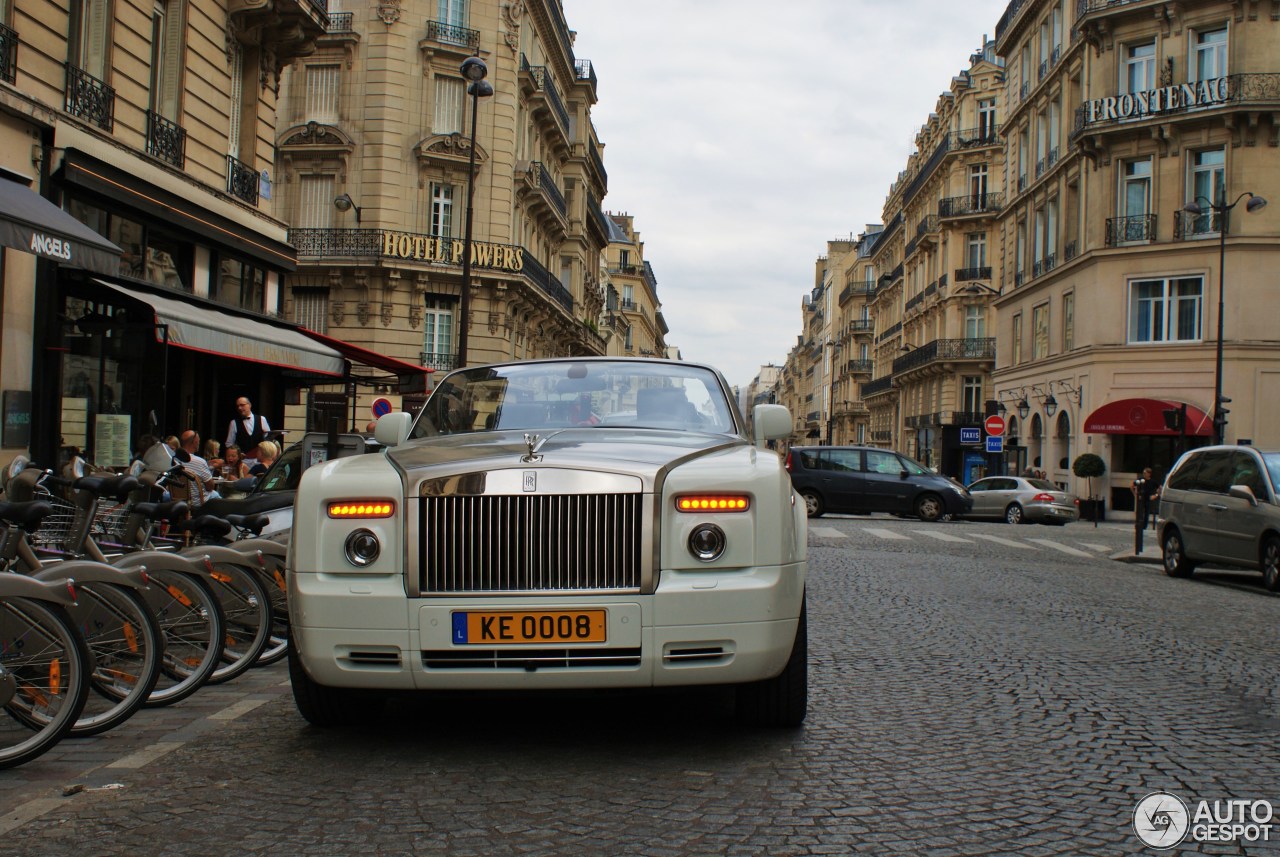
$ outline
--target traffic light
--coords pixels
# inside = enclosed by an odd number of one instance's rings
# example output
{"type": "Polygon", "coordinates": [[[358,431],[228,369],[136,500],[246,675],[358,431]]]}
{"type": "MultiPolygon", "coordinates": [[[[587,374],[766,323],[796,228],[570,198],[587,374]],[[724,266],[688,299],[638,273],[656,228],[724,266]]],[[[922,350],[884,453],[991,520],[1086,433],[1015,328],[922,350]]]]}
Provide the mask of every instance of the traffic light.
{"type": "Polygon", "coordinates": [[[1227,416],[1230,412],[1224,405],[1232,401],[1229,397],[1218,395],[1213,419],[1214,427],[1215,443],[1225,443],[1226,433],[1227,416]]]}

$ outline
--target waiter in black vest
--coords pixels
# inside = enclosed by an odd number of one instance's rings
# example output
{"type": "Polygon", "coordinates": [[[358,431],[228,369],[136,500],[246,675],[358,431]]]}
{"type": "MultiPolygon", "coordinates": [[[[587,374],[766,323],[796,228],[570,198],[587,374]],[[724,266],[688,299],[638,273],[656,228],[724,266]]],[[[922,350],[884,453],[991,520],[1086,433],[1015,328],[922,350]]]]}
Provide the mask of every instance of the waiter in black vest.
{"type": "Polygon", "coordinates": [[[245,458],[256,459],[258,455],[258,445],[271,430],[265,417],[253,414],[251,401],[244,397],[239,397],[236,402],[237,417],[231,421],[228,428],[226,446],[237,445],[245,458]]]}

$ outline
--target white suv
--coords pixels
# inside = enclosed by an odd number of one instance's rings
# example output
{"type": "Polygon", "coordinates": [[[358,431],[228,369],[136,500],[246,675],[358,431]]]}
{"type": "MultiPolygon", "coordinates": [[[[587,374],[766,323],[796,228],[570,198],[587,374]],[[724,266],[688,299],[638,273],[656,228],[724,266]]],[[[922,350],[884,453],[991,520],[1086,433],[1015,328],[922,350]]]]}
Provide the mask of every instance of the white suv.
{"type": "Polygon", "coordinates": [[[1280,590],[1280,471],[1280,452],[1264,452],[1248,446],[1213,446],[1190,451],[1181,456],[1165,481],[1161,494],[1160,509],[1163,562],[1166,573],[1175,577],[1189,576],[1200,561],[1262,570],[1265,587],[1272,592],[1280,590]]]}

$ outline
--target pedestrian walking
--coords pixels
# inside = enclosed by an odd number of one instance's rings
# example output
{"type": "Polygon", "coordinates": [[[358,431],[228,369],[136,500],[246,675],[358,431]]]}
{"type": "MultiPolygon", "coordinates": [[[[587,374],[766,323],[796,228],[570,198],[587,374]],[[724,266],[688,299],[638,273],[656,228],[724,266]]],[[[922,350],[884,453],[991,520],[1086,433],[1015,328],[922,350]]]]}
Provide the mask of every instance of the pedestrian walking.
{"type": "Polygon", "coordinates": [[[1135,554],[1141,554],[1143,550],[1143,534],[1147,524],[1149,509],[1151,503],[1153,485],[1158,492],[1158,486],[1152,478],[1153,472],[1151,467],[1145,467],[1131,485],[1135,505],[1134,510],[1135,554]]]}

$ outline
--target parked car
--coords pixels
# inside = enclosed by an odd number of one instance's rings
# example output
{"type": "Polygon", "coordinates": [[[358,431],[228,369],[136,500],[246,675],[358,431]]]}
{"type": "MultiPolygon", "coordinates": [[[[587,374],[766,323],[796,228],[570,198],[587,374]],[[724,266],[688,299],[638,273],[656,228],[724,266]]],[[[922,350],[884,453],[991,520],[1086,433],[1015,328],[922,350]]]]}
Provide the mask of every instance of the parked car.
{"type": "Polygon", "coordinates": [[[786,457],[786,469],[790,472],[792,484],[803,499],[809,517],[819,517],[828,512],[859,514],[877,512],[915,516],[926,521],[935,521],[947,515],[963,515],[971,509],[972,501],[968,490],[953,479],[940,475],[907,456],[888,450],[872,447],[846,446],[806,446],[790,448],[786,457]]]}
{"type": "Polygon", "coordinates": [[[1074,495],[1062,490],[1047,480],[1014,476],[993,476],[977,480],[968,486],[973,502],[972,510],[964,517],[1002,519],[1010,525],[1035,522],[1060,525],[1079,519],[1080,500],[1074,495]]]}
{"type": "Polygon", "coordinates": [[[1165,573],[1175,577],[1189,577],[1199,563],[1206,562],[1261,570],[1266,589],[1280,592],[1280,459],[1280,452],[1265,452],[1250,446],[1215,446],[1191,450],[1180,457],[1166,478],[1160,497],[1160,535],[1165,573]]]}
{"type": "Polygon", "coordinates": [[[756,405],[751,438],[724,376],[707,366],[669,360],[565,358],[463,368],[440,380],[418,417],[392,413],[378,420],[375,435],[387,451],[318,463],[304,472],[297,490],[287,574],[292,639],[290,673],[298,710],[314,725],[367,723],[383,697],[397,692],[570,690],[732,685],[739,718],[751,724],[793,726],[804,720],[807,703],[806,560],[807,522],[778,456],[765,451],[766,443],[789,435],[793,420],[783,405],[756,405]]]}

